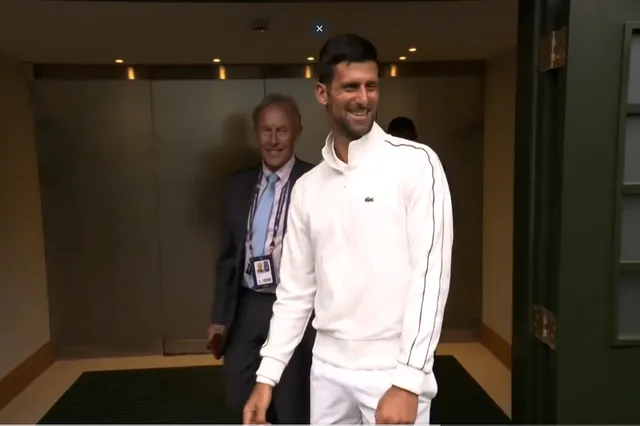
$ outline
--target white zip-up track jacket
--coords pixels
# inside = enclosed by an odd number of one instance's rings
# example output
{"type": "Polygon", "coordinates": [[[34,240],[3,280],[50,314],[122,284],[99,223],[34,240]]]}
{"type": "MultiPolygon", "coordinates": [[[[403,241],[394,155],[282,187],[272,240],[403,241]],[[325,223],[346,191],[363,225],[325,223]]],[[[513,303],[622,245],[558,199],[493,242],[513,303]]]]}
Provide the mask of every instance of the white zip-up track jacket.
{"type": "Polygon", "coordinates": [[[440,338],[443,316],[449,290],[453,236],[452,208],[448,183],[438,155],[425,145],[390,136],[375,123],[369,134],[349,144],[348,165],[336,158],[330,134],[322,152],[324,161],[298,180],[293,189],[280,273],[281,281],[277,289],[269,335],[261,351],[262,361],[257,374],[259,382],[276,384],[303,335],[311,314],[315,311],[314,327],[317,331],[313,355],[323,361],[346,369],[394,369],[392,385],[432,398],[438,391],[432,368],[435,350],[440,338]]]}

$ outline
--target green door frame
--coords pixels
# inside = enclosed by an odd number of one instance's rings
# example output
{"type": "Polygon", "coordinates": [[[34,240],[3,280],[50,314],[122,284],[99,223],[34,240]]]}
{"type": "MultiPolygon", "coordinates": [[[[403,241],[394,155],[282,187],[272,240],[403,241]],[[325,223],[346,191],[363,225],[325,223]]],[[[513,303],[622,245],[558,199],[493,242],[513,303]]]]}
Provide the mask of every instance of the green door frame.
{"type": "MultiPolygon", "coordinates": [[[[640,56],[640,1],[634,0],[521,0],[519,21],[514,220],[514,258],[512,374],[512,416],[514,423],[632,424],[640,422],[638,383],[640,379],[640,333],[638,325],[621,325],[620,305],[628,301],[622,291],[640,285],[640,255],[628,240],[636,240],[640,217],[632,208],[640,199],[640,184],[624,167],[637,170],[640,166],[625,158],[625,147],[640,145],[640,134],[633,134],[626,127],[629,120],[640,120],[640,94],[628,94],[630,52],[640,56]],[[538,64],[541,40],[546,33],[566,26],[566,66],[550,71],[540,71],[538,64]],[[550,309],[557,319],[554,350],[534,337],[533,306],[540,304],[550,309]],[[631,50],[632,36],[637,46],[631,50]]],[[[625,318],[628,324],[639,311],[636,306],[625,318]]],[[[635,85],[640,88],[640,70],[635,69],[635,85]]]]}
{"type": "Polygon", "coordinates": [[[512,418],[514,423],[556,424],[556,350],[534,336],[534,305],[552,313],[557,313],[557,297],[560,241],[559,236],[561,208],[560,199],[560,181],[562,174],[562,138],[564,99],[566,91],[566,70],[564,66],[541,72],[541,54],[551,55],[550,49],[545,50],[544,40],[555,30],[566,28],[568,16],[568,0],[520,0],[519,5],[518,30],[518,45],[514,190],[513,332],[512,341],[512,418]]]}

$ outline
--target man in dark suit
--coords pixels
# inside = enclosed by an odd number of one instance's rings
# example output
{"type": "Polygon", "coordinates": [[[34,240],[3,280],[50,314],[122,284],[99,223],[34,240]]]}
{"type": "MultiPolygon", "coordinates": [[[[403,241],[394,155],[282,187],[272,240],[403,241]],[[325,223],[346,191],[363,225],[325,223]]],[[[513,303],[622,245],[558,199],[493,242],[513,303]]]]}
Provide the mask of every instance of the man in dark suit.
{"type": "MultiPolygon", "coordinates": [[[[212,324],[209,328],[210,347],[216,358],[224,357],[227,402],[241,422],[242,410],[253,388],[261,358],[259,352],[268,335],[269,327],[278,279],[283,237],[286,227],[291,190],[297,179],[314,166],[294,157],[294,148],[302,130],[301,116],[294,100],[287,96],[273,93],[267,96],[254,110],[253,121],[259,144],[263,166],[235,173],[228,181],[221,207],[221,244],[216,275],[216,289],[213,310],[212,324]]],[[[277,390],[268,417],[270,423],[309,424],[309,380],[314,332],[310,326],[283,375],[282,381],[277,390]]]]}

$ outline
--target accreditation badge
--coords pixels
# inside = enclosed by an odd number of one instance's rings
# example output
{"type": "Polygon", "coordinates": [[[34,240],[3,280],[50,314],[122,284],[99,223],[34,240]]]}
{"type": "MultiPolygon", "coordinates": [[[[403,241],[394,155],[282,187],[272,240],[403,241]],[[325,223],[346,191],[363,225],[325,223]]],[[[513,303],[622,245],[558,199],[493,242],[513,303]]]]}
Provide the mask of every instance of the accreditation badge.
{"type": "Polygon", "coordinates": [[[262,289],[276,286],[277,281],[272,255],[268,255],[252,257],[249,261],[250,262],[252,275],[256,288],[262,289]]]}

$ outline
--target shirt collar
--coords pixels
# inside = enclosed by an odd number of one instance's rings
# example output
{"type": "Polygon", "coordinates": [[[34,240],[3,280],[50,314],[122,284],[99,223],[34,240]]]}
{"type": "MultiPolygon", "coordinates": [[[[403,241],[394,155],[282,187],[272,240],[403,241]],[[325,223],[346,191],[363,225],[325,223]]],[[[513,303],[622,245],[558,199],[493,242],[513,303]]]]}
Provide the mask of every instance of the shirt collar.
{"type": "Polygon", "coordinates": [[[333,136],[332,132],[327,136],[324,147],[322,150],[322,155],[325,161],[333,168],[339,171],[343,171],[348,167],[358,167],[368,157],[380,140],[387,138],[387,133],[374,121],[371,131],[359,139],[352,141],[349,145],[349,149],[348,153],[349,159],[349,164],[346,164],[339,159],[335,153],[333,136]]]}
{"type": "MultiPolygon", "coordinates": [[[[279,182],[285,182],[288,180],[296,160],[295,155],[292,155],[290,159],[279,169],[275,173],[279,178],[279,182]]],[[[271,169],[270,171],[263,162],[262,169],[264,179],[272,173],[271,169]]]]}

